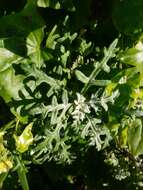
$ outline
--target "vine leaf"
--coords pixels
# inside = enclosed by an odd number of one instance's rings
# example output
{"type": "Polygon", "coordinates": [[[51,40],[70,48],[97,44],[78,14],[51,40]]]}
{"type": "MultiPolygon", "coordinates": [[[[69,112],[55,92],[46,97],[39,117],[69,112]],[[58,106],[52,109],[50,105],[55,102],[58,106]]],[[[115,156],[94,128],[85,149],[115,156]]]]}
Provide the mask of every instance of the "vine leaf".
{"type": "Polygon", "coordinates": [[[13,53],[5,48],[0,48],[0,72],[4,71],[5,70],[10,67],[12,67],[10,66],[14,63],[16,63],[21,60],[21,57],[13,53]]]}
{"type": "Polygon", "coordinates": [[[138,156],[142,154],[143,154],[143,130],[142,121],[139,119],[135,119],[128,128],[128,142],[129,148],[131,152],[134,156],[138,156]]]}
{"type": "Polygon", "coordinates": [[[14,99],[18,99],[19,95],[19,93],[18,93],[21,88],[22,90],[23,85],[22,81],[24,77],[21,75],[15,75],[15,72],[13,68],[11,67],[7,69],[0,73],[0,96],[7,102],[9,102],[12,98],[14,99]]]}
{"type": "Polygon", "coordinates": [[[143,1],[142,0],[138,0],[134,1],[135,0],[129,0],[131,1],[125,0],[121,1],[117,0],[116,2],[115,0],[115,5],[113,11],[113,20],[116,27],[119,31],[129,35],[131,35],[142,32],[143,26],[143,21],[142,23],[143,18],[142,9],[143,5],[143,1]],[[136,14],[133,14],[134,13],[136,14]]]}
{"type": "Polygon", "coordinates": [[[33,1],[29,0],[22,11],[18,13],[11,15],[5,16],[1,18],[0,19],[0,25],[4,27],[1,27],[0,30],[0,37],[3,38],[7,38],[17,36],[22,37],[22,38],[28,35],[30,32],[35,30],[44,26],[44,24],[43,20],[39,14],[37,10],[36,1],[34,0],[33,1]]]}
{"type": "Polygon", "coordinates": [[[42,56],[41,43],[43,39],[44,35],[43,28],[39,28],[41,29],[38,29],[34,31],[33,31],[28,35],[27,40],[27,53],[29,57],[30,57],[32,62],[35,63],[38,68],[40,68],[44,62],[44,60],[42,56]]]}

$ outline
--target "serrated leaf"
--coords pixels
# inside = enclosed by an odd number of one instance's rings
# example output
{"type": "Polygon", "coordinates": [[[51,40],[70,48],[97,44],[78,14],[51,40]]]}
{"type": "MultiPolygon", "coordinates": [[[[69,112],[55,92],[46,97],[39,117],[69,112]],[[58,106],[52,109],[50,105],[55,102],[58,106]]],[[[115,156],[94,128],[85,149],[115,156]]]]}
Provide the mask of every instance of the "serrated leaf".
{"type": "Polygon", "coordinates": [[[65,105],[69,104],[68,103],[68,94],[67,90],[64,90],[62,96],[62,100],[65,105]]]}
{"type": "Polygon", "coordinates": [[[111,80],[93,80],[92,82],[91,80],[91,85],[102,86],[106,86],[110,84],[111,84],[111,80]]]}
{"type": "Polygon", "coordinates": [[[54,89],[55,88],[56,89],[57,87],[57,90],[60,86],[60,82],[49,76],[43,72],[39,70],[35,70],[35,73],[32,73],[33,75],[37,80],[36,79],[36,84],[39,85],[44,82],[48,84],[54,89]]]}
{"type": "Polygon", "coordinates": [[[80,45],[79,50],[80,54],[86,56],[89,54],[87,53],[91,51],[90,50],[92,43],[91,42],[87,43],[86,40],[83,39],[80,45]]]}
{"type": "MultiPolygon", "coordinates": [[[[57,123],[58,110],[56,108],[55,110],[51,112],[51,124],[53,125],[57,123]]],[[[55,108],[58,104],[56,96],[53,96],[52,101],[52,107],[55,108]]]]}
{"type": "Polygon", "coordinates": [[[104,70],[105,67],[107,70],[107,72],[109,68],[107,64],[107,63],[111,58],[115,57],[115,52],[117,51],[116,47],[118,43],[118,39],[115,39],[110,45],[108,49],[105,48],[104,51],[104,56],[100,63],[97,64],[97,65],[90,75],[89,78],[88,82],[86,83],[85,84],[81,92],[84,93],[87,91],[91,84],[91,80],[92,82],[102,70],[104,70]],[[108,69],[106,68],[108,67],[108,69]]]}
{"type": "Polygon", "coordinates": [[[55,33],[57,28],[57,25],[55,25],[52,29],[48,35],[46,42],[46,47],[49,48],[53,49],[55,45],[55,41],[59,36],[60,35],[55,33]]]}

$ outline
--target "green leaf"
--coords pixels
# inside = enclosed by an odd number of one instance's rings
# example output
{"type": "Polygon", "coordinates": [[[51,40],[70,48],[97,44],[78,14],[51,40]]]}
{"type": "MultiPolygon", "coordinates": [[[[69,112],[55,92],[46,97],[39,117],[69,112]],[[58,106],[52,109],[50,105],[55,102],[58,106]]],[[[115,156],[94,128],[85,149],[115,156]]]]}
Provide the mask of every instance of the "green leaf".
{"type": "Polygon", "coordinates": [[[43,20],[39,14],[37,10],[36,1],[37,0],[30,1],[32,0],[29,0],[24,8],[21,12],[14,14],[2,17],[1,19],[0,17],[0,25],[3,27],[0,27],[0,37],[2,38],[18,36],[21,36],[22,38],[28,35],[30,32],[35,30],[44,26],[44,24],[43,20]]]}
{"type": "Polygon", "coordinates": [[[60,3],[58,2],[60,1],[54,0],[38,0],[37,3],[38,6],[41,7],[45,7],[43,8],[48,7],[55,9],[60,9],[61,7],[60,3]]]}
{"type": "Polygon", "coordinates": [[[110,84],[111,84],[111,80],[93,80],[92,82],[91,80],[91,85],[100,86],[106,86],[110,84]]]}
{"type": "Polygon", "coordinates": [[[138,71],[138,72],[142,73],[143,67],[143,44],[141,40],[139,40],[135,46],[135,47],[130,48],[125,51],[120,55],[120,59],[123,63],[128,64],[134,66],[135,66],[138,71]]]}
{"type": "Polygon", "coordinates": [[[3,183],[5,180],[8,174],[8,172],[0,174],[0,189],[2,189],[3,183]]]}
{"type": "Polygon", "coordinates": [[[28,150],[29,146],[32,144],[33,140],[33,135],[31,131],[32,129],[33,123],[29,123],[31,124],[28,124],[20,136],[18,136],[14,135],[14,138],[16,143],[16,147],[17,151],[20,151],[18,152],[23,153],[28,150]]]}
{"type": "Polygon", "coordinates": [[[76,69],[75,74],[78,80],[82,81],[81,82],[86,84],[87,82],[88,84],[89,78],[84,75],[81,71],[77,70],[76,69]]]}
{"type": "Polygon", "coordinates": [[[87,43],[89,42],[86,42],[86,40],[82,39],[82,41],[79,48],[79,51],[81,55],[87,56],[90,51],[92,43],[91,42],[87,43]]]}
{"type": "Polygon", "coordinates": [[[8,50],[5,48],[0,48],[0,72],[1,72],[9,68],[14,63],[16,63],[22,59],[21,57],[8,50]]]}
{"type": "Polygon", "coordinates": [[[73,4],[73,0],[38,0],[37,3],[37,4],[39,7],[43,7],[44,8],[49,7],[53,9],[62,9],[63,7],[69,10],[70,11],[75,11],[75,8],[73,4]]]}
{"type": "Polygon", "coordinates": [[[22,89],[23,85],[22,80],[23,82],[24,77],[21,75],[15,75],[15,72],[13,68],[11,67],[9,67],[9,68],[0,73],[0,96],[7,102],[9,102],[12,98],[14,99],[18,99],[19,97],[19,91],[22,89]]]}
{"type": "MultiPolygon", "coordinates": [[[[57,123],[58,111],[59,110],[55,109],[51,114],[51,124],[53,125],[57,123]]],[[[52,104],[53,108],[56,108],[56,107],[58,104],[56,96],[53,96],[52,100],[52,104]]]]}
{"type": "Polygon", "coordinates": [[[50,85],[53,89],[57,89],[60,88],[60,81],[57,80],[49,76],[41,70],[39,70],[35,68],[34,70],[31,70],[32,72],[30,76],[34,76],[36,79],[36,84],[37,86],[44,82],[50,85]]]}
{"type": "Polygon", "coordinates": [[[55,44],[56,44],[55,40],[61,36],[58,34],[56,34],[57,26],[56,24],[49,33],[46,41],[46,47],[49,48],[54,49],[55,48],[55,44]]]}
{"type": "Polygon", "coordinates": [[[5,149],[4,142],[4,138],[3,140],[4,132],[0,132],[0,186],[1,184],[2,183],[4,179],[4,175],[1,174],[7,174],[9,171],[13,166],[12,157],[11,159],[10,153],[6,147],[5,149]]]}
{"type": "Polygon", "coordinates": [[[97,65],[90,75],[89,78],[88,82],[86,83],[85,84],[81,92],[83,93],[87,93],[86,92],[90,86],[91,82],[96,78],[99,73],[103,70],[104,70],[104,72],[106,67],[106,71],[109,72],[110,70],[109,65],[108,67],[107,63],[111,58],[115,57],[115,52],[117,51],[116,47],[118,42],[118,39],[115,39],[110,45],[108,49],[105,48],[104,51],[104,56],[100,63],[97,63],[97,65]]]}
{"type": "Polygon", "coordinates": [[[116,27],[119,31],[124,33],[130,35],[138,33],[141,33],[143,28],[143,21],[142,23],[143,17],[143,10],[142,12],[143,5],[143,1],[141,0],[135,0],[137,1],[131,0],[121,0],[123,1],[117,0],[114,6],[113,13],[113,20],[116,27]]]}
{"type": "Polygon", "coordinates": [[[34,31],[33,31],[28,35],[27,40],[27,54],[31,59],[32,62],[35,63],[38,68],[40,68],[44,62],[43,55],[42,57],[41,43],[43,39],[44,35],[43,28],[39,28],[41,29],[38,29],[34,31]]]}
{"type": "Polygon", "coordinates": [[[137,155],[143,154],[143,130],[142,121],[139,119],[135,119],[131,124],[130,122],[130,126],[128,128],[128,142],[129,148],[131,152],[134,156],[139,156],[137,155]]]}
{"type": "Polygon", "coordinates": [[[62,96],[62,100],[65,105],[67,105],[69,100],[68,98],[68,94],[67,90],[64,90],[62,96]]]}
{"type": "Polygon", "coordinates": [[[65,69],[66,67],[67,61],[70,55],[70,51],[68,50],[66,51],[64,46],[62,44],[60,49],[62,54],[60,58],[61,61],[64,67],[65,69]]]}

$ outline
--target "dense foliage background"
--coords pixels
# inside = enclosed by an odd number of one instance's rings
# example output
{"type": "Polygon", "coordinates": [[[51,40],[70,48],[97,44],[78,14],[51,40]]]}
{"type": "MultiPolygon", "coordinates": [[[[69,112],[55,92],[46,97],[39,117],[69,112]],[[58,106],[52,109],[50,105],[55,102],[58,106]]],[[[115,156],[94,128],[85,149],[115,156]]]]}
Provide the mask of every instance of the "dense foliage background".
{"type": "Polygon", "coordinates": [[[114,1],[110,0],[12,0],[0,0],[0,6],[0,104],[0,188],[5,190],[18,189],[26,190],[31,189],[54,190],[58,189],[75,190],[128,190],[143,189],[143,159],[143,87],[143,39],[142,35],[143,25],[143,0],[118,0],[114,1]]]}

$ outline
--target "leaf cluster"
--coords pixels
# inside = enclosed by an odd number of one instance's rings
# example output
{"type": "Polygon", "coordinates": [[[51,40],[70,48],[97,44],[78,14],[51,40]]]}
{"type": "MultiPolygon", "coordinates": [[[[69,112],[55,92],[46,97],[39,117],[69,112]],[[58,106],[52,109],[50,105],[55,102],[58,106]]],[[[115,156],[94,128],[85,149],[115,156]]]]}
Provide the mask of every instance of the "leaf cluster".
{"type": "MultiPolygon", "coordinates": [[[[28,0],[24,4],[22,0],[23,9],[7,11],[7,8],[0,19],[1,28],[0,29],[0,95],[5,102],[3,106],[8,106],[12,116],[0,127],[0,152],[2,159],[0,157],[0,185],[2,185],[7,175],[10,176],[16,171],[23,189],[28,190],[29,187],[26,175],[29,167],[35,164],[40,164],[44,167],[46,163],[55,163],[63,167],[70,167],[77,172],[78,168],[74,165],[79,159],[84,165],[88,154],[91,150],[98,155],[102,155],[100,159],[112,174],[112,179],[102,176],[98,183],[92,186],[104,189],[104,185],[109,189],[113,182],[130,180],[130,184],[140,186],[141,175],[137,175],[142,166],[143,142],[142,143],[143,131],[143,123],[142,119],[143,113],[143,74],[142,70],[143,58],[143,49],[141,14],[138,16],[139,21],[135,24],[130,13],[134,7],[139,9],[143,4],[138,0],[138,4],[133,2],[129,6],[127,1],[117,2],[116,3],[110,2],[113,10],[107,10],[107,19],[99,18],[92,9],[93,2],[85,0],[80,1],[68,0],[28,0]],[[127,20],[122,18],[127,9],[128,11],[127,20]],[[125,23],[129,21],[130,27],[125,23]],[[106,41],[106,36],[109,36],[108,41],[106,41]],[[130,43],[125,39],[126,38],[130,39],[130,43]],[[110,26],[110,32],[106,29],[110,26]],[[133,171],[135,175],[130,174],[133,171]],[[101,30],[105,29],[105,33],[101,30]],[[118,30],[121,32],[120,36],[118,30]]],[[[89,179],[91,175],[98,175],[89,172],[84,175],[85,169],[79,171],[79,174],[84,176],[85,183],[89,188],[93,185],[89,179]]],[[[72,176],[66,176],[68,183],[73,184],[72,176]]],[[[103,9],[106,3],[102,1],[101,5],[103,9]]],[[[99,7],[98,0],[95,6],[99,7]]]]}

